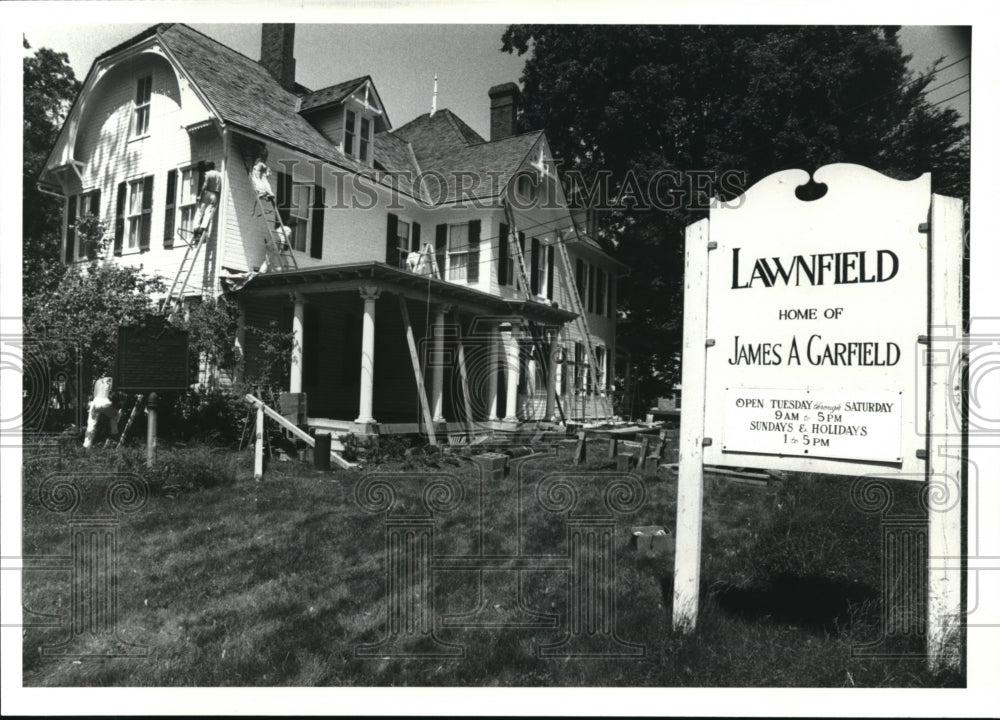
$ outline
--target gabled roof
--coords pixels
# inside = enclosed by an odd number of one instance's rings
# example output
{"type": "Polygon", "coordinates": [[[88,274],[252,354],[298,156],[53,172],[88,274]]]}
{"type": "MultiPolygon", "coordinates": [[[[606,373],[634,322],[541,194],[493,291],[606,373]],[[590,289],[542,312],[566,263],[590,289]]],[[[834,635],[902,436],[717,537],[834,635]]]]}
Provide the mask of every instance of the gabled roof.
{"type": "Polygon", "coordinates": [[[486,142],[480,135],[448,109],[442,109],[433,114],[427,113],[419,116],[402,126],[393,130],[393,134],[410,143],[419,161],[423,163],[425,157],[434,157],[473,144],[486,142]]]}
{"type": "Polygon", "coordinates": [[[349,96],[355,90],[371,79],[368,75],[335,84],[312,92],[302,97],[299,111],[302,112],[337,103],[349,96]]]}
{"type": "Polygon", "coordinates": [[[435,201],[446,203],[459,201],[457,184],[459,173],[471,173],[480,180],[480,185],[468,194],[481,198],[495,197],[502,193],[508,183],[517,172],[543,135],[542,131],[533,131],[491,142],[485,142],[460,148],[426,159],[417,156],[424,172],[435,171],[442,174],[447,179],[447,190],[443,193],[433,192],[435,201]]]}

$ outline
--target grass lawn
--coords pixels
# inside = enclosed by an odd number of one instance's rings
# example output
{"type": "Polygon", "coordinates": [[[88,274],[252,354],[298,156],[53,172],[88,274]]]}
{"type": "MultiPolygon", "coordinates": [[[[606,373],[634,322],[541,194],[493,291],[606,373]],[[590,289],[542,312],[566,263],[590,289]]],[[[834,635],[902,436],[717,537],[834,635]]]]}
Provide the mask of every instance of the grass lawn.
{"type": "MultiPolygon", "coordinates": [[[[629,548],[631,526],[659,524],[674,532],[676,477],[644,477],[645,503],[636,511],[614,517],[616,624],[618,638],[644,647],[644,657],[539,658],[537,647],[558,642],[568,634],[568,572],[555,566],[521,570],[519,608],[512,561],[496,561],[493,572],[438,567],[432,576],[438,640],[465,646],[464,657],[357,657],[355,649],[383,638],[387,625],[385,516],[363,511],[356,500],[357,472],[320,472],[300,463],[272,463],[262,483],[251,479],[251,454],[197,447],[162,450],[156,471],[143,468],[141,451],[63,449],[62,459],[24,452],[24,555],[67,555],[69,546],[68,519],[41,506],[38,486],[53,472],[137,472],[152,490],[145,507],[119,522],[117,620],[120,638],[149,647],[147,657],[67,658],[46,656],[41,649],[67,637],[70,611],[70,573],[62,569],[24,572],[24,606],[32,612],[62,614],[63,627],[27,627],[23,633],[23,679],[26,686],[213,686],[340,685],[487,686],[961,686],[962,675],[928,673],[922,657],[852,657],[851,649],[880,637],[881,531],[879,518],[856,510],[849,501],[850,478],[793,477],[776,491],[713,480],[705,495],[702,604],[696,633],[686,637],[671,631],[673,552],[652,555],[629,548]],[[444,628],[442,618],[473,611],[479,604],[500,623],[555,615],[557,627],[444,628]]],[[[461,478],[465,491],[453,512],[441,515],[434,530],[434,555],[568,555],[566,514],[541,509],[533,489],[542,476],[556,470],[575,471],[565,451],[559,459],[527,460],[520,488],[513,475],[480,487],[476,467],[466,459],[451,465],[434,458],[418,462],[421,473],[435,465],[461,478]]],[[[419,510],[419,480],[402,481],[398,509],[405,513],[419,510]]],[[[915,508],[916,487],[895,487],[898,507],[915,508]]],[[[378,471],[414,473],[410,461],[379,465],[378,471]]],[[[611,462],[592,458],[586,471],[611,471],[611,462]]],[[[898,651],[921,647],[919,638],[889,646],[898,651]]],[[[602,445],[595,443],[590,457],[602,457],[602,445]]]]}

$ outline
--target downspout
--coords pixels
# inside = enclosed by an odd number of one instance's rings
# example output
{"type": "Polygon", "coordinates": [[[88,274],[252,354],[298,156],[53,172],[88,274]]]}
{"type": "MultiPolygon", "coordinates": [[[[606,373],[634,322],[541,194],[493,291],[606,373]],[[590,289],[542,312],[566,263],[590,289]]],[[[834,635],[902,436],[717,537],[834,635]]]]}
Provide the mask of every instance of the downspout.
{"type": "Polygon", "coordinates": [[[213,293],[216,300],[222,295],[221,275],[226,236],[228,230],[227,219],[228,202],[230,193],[228,170],[228,161],[231,150],[231,131],[223,122],[219,121],[222,137],[223,153],[221,161],[221,167],[222,183],[220,189],[218,221],[216,235],[217,246],[215,262],[215,270],[213,274],[213,293]]]}

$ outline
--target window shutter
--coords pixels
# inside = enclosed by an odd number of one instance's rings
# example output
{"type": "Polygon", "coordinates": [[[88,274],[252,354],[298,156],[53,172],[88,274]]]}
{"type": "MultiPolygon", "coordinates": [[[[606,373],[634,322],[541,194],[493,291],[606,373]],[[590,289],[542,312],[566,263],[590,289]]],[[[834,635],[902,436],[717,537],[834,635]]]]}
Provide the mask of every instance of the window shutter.
{"type": "Polygon", "coordinates": [[[139,246],[140,250],[149,250],[150,246],[151,222],[151,214],[153,198],[153,176],[146,176],[143,180],[142,213],[140,239],[139,246]]]}
{"type": "Polygon", "coordinates": [[[441,278],[444,279],[445,275],[445,264],[447,244],[447,236],[448,228],[447,224],[440,224],[436,226],[435,249],[436,260],[441,278]]]}
{"type": "Polygon", "coordinates": [[[612,319],[616,317],[615,290],[615,276],[609,273],[608,282],[608,299],[607,316],[612,319]]]}
{"type": "Polygon", "coordinates": [[[121,182],[118,186],[116,204],[115,236],[114,239],[114,255],[122,255],[124,232],[124,216],[126,200],[127,186],[126,182],[121,182]]]}
{"type": "Polygon", "coordinates": [[[547,254],[547,278],[546,282],[547,286],[546,297],[550,300],[552,300],[554,296],[554,245],[550,245],[546,248],[547,254]]]}
{"type": "Polygon", "coordinates": [[[578,294],[580,295],[581,303],[585,302],[586,274],[586,266],[582,259],[578,258],[576,260],[576,265],[575,280],[578,294]]]}
{"type": "Polygon", "coordinates": [[[67,203],[66,228],[65,238],[65,261],[67,264],[72,263],[75,259],[76,237],[77,205],[78,199],[76,195],[68,196],[67,203]]]}
{"type": "Polygon", "coordinates": [[[538,238],[532,238],[531,243],[531,273],[530,277],[531,291],[532,295],[538,295],[540,288],[539,277],[540,243],[538,238]]]}
{"type": "Polygon", "coordinates": [[[173,247],[173,241],[175,225],[176,189],[177,169],[169,171],[167,175],[167,183],[165,215],[163,243],[163,247],[168,249],[173,247]]]}
{"type": "Polygon", "coordinates": [[[395,267],[399,267],[399,262],[397,248],[398,216],[392,213],[388,213],[387,219],[386,246],[385,262],[391,266],[395,267]]]}
{"type": "MultiPolygon", "coordinates": [[[[518,243],[520,250],[520,259],[515,258],[515,263],[519,264],[519,266],[516,270],[516,277],[521,278],[521,271],[525,269],[522,263],[523,263],[525,255],[525,235],[523,231],[518,231],[518,243]]],[[[528,290],[525,288],[521,288],[519,282],[518,287],[522,292],[528,290]]]]}
{"type": "Polygon", "coordinates": [[[588,265],[587,282],[587,312],[594,312],[595,290],[596,290],[595,273],[596,269],[594,265],[588,265]]]}
{"type": "Polygon", "coordinates": [[[499,228],[498,256],[497,267],[497,280],[499,285],[504,286],[508,284],[507,272],[508,268],[509,248],[509,240],[508,236],[509,230],[508,226],[504,223],[500,223],[499,228]]]}
{"type": "Polygon", "coordinates": [[[102,218],[101,191],[102,190],[99,189],[92,191],[91,195],[90,212],[98,218],[102,218]]]}
{"type": "Polygon", "coordinates": [[[421,227],[419,223],[413,222],[411,225],[411,251],[419,252],[421,244],[421,227]]]}
{"type": "Polygon", "coordinates": [[[481,229],[481,221],[477,219],[469,221],[468,236],[469,249],[467,271],[467,282],[472,283],[478,283],[479,277],[479,273],[480,253],[479,249],[481,229]]]}
{"type": "Polygon", "coordinates": [[[315,193],[313,207],[311,225],[311,235],[310,256],[314,258],[322,258],[323,240],[325,213],[325,192],[323,187],[317,184],[313,187],[315,193]]]}
{"type": "Polygon", "coordinates": [[[287,225],[289,221],[290,215],[292,185],[291,178],[287,173],[277,172],[277,203],[280,217],[283,223],[287,225]]]}

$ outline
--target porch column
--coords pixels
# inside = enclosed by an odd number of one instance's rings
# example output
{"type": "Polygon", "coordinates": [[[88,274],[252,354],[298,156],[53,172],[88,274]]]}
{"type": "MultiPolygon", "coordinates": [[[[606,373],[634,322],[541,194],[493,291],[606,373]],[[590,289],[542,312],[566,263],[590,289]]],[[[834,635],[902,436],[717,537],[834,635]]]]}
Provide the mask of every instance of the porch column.
{"type": "Polygon", "coordinates": [[[359,416],[354,422],[367,424],[376,422],[372,414],[373,408],[374,359],[375,343],[375,304],[382,289],[376,285],[365,285],[360,288],[360,294],[364,302],[360,376],[359,416]]]}
{"type": "Polygon", "coordinates": [[[302,386],[303,347],[304,339],[304,312],[305,302],[301,295],[295,294],[294,299],[293,320],[292,324],[293,344],[290,370],[289,393],[302,393],[302,386]]]}
{"type": "Polygon", "coordinates": [[[548,334],[549,350],[546,371],[546,401],[544,419],[546,421],[554,421],[555,401],[557,380],[556,376],[558,343],[557,342],[557,334],[550,331],[548,334]]]}
{"type": "Polygon", "coordinates": [[[488,369],[488,421],[498,420],[498,381],[499,375],[502,371],[500,349],[500,334],[498,326],[494,324],[490,329],[489,336],[488,369]]]}
{"type": "Polygon", "coordinates": [[[517,393],[519,378],[519,347],[513,324],[505,323],[501,326],[501,334],[506,351],[507,369],[506,415],[503,421],[512,422],[517,422],[517,393]]]}
{"type": "Polygon", "coordinates": [[[444,350],[444,323],[446,314],[451,310],[451,305],[437,305],[435,314],[433,328],[432,387],[433,423],[446,422],[443,413],[443,376],[445,355],[444,350]]]}

